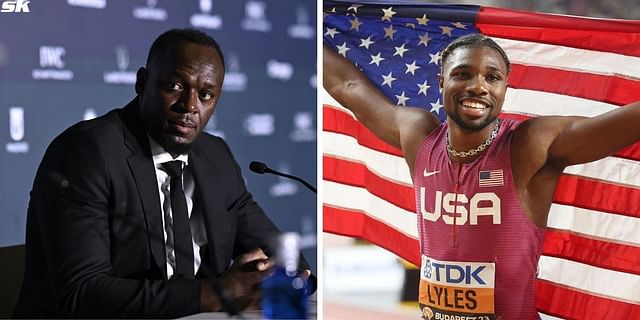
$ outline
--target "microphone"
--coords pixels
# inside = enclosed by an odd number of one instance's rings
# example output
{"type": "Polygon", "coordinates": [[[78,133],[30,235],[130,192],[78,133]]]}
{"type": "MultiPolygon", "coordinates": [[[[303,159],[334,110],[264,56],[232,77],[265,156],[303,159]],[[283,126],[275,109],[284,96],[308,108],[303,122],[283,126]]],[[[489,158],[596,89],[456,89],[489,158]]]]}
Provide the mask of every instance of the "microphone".
{"type": "Polygon", "coordinates": [[[295,180],[301,183],[315,194],[317,194],[317,189],[307,182],[300,178],[295,176],[276,171],[270,168],[265,164],[261,162],[256,161],[252,161],[249,166],[250,170],[256,173],[261,174],[268,173],[288,178],[295,180]]]}

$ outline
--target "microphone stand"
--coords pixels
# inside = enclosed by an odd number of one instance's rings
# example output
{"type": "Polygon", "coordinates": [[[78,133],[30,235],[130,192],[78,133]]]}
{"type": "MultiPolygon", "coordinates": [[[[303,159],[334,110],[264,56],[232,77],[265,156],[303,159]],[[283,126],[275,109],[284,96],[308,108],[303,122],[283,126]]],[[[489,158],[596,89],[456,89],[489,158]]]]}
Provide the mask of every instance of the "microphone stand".
{"type": "Polygon", "coordinates": [[[316,188],[304,180],[298,177],[288,174],[276,171],[270,168],[265,164],[261,162],[256,161],[252,161],[249,166],[250,170],[256,173],[261,174],[268,173],[292,179],[301,183],[315,194],[317,194],[316,188]]]}

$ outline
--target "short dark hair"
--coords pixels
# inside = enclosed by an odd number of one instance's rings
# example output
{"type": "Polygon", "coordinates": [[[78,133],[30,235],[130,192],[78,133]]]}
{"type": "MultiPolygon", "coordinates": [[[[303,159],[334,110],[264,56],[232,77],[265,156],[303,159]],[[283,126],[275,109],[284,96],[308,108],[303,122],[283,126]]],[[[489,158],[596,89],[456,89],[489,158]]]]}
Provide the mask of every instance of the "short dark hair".
{"type": "Polygon", "coordinates": [[[163,33],[155,39],[149,51],[146,63],[147,67],[149,67],[151,62],[166,51],[167,48],[181,41],[185,41],[196,44],[210,47],[216,50],[220,57],[223,67],[224,65],[224,58],[219,45],[212,37],[201,31],[193,29],[186,28],[184,29],[172,29],[163,33]]]}
{"type": "Polygon", "coordinates": [[[442,52],[441,60],[442,68],[444,68],[445,63],[448,58],[451,54],[455,50],[462,47],[488,47],[493,49],[499,52],[503,59],[507,68],[507,73],[508,75],[511,69],[510,61],[507,55],[503,49],[492,39],[486,36],[476,33],[468,34],[460,37],[451,42],[442,52]]]}

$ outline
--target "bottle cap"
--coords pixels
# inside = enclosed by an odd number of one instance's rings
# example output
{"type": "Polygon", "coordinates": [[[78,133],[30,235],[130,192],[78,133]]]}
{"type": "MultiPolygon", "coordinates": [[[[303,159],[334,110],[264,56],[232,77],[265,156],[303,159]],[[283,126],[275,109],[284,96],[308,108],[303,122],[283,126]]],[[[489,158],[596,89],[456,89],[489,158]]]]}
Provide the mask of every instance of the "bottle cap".
{"type": "Polygon", "coordinates": [[[287,232],[282,234],[278,238],[276,260],[277,264],[284,267],[286,272],[289,276],[293,276],[297,274],[298,263],[299,259],[300,241],[300,237],[297,233],[293,232],[287,232]]]}

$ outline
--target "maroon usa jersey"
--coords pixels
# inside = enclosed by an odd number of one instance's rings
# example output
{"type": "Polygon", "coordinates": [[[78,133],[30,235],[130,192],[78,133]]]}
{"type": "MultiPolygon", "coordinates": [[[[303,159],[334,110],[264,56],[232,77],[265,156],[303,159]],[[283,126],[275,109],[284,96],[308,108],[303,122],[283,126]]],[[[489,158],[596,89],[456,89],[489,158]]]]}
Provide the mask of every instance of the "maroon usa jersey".
{"type": "Polygon", "coordinates": [[[414,181],[421,255],[422,259],[419,302],[424,319],[433,319],[540,319],[535,306],[535,280],[544,237],[544,230],[531,222],[521,208],[512,175],[510,150],[513,132],[519,123],[511,120],[501,120],[499,131],[495,139],[479,158],[469,164],[460,164],[451,161],[446,148],[447,122],[431,132],[420,145],[415,163],[414,181]]]}

